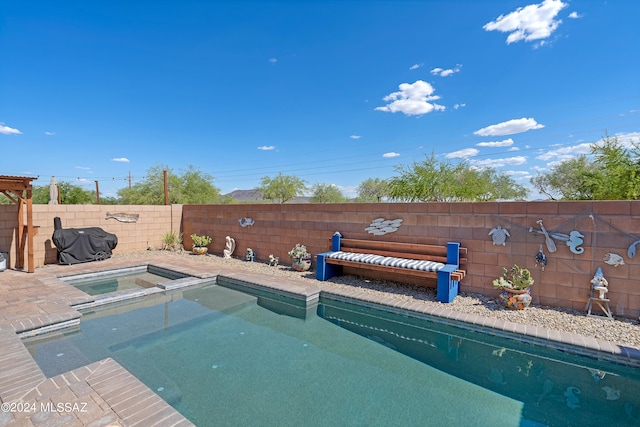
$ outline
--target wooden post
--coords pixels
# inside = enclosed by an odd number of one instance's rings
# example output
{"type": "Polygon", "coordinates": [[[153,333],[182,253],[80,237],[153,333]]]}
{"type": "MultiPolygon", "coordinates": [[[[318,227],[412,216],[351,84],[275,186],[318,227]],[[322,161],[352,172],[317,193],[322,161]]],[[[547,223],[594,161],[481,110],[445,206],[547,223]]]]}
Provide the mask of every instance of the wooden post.
{"type": "Polygon", "coordinates": [[[15,264],[16,268],[24,268],[25,262],[24,250],[25,248],[25,231],[28,231],[24,224],[24,209],[26,204],[23,198],[23,192],[16,192],[17,197],[18,199],[17,203],[18,207],[18,222],[16,247],[17,251],[17,256],[15,264]]]}
{"type": "Polygon", "coordinates": [[[34,273],[35,267],[34,262],[35,256],[34,239],[36,232],[36,230],[33,225],[32,193],[32,186],[29,182],[26,192],[26,203],[27,225],[26,229],[27,235],[27,243],[28,247],[27,254],[27,271],[30,273],[34,273]]]}
{"type": "Polygon", "coordinates": [[[96,190],[97,204],[100,205],[100,201],[99,188],[98,182],[96,179],[95,182],[96,190]]]}

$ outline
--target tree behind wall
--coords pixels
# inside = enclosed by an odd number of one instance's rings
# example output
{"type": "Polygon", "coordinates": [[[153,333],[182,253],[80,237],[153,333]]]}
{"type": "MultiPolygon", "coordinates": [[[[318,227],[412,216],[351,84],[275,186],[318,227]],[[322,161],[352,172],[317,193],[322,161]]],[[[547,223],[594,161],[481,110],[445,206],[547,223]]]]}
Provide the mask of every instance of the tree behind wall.
{"type": "Polygon", "coordinates": [[[582,155],[562,162],[552,167],[549,173],[538,175],[530,180],[533,186],[541,193],[552,199],[579,200],[636,200],[640,198],[640,143],[632,141],[625,145],[616,137],[610,137],[606,135],[601,141],[590,146],[590,155],[582,155]]]}
{"type": "Polygon", "coordinates": [[[295,176],[284,175],[280,173],[273,178],[266,176],[261,178],[261,184],[258,190],[261,194],[263,198],[275,202],[282,204],[296,197],[303,195],[306,190],[306,185],[305,181],[295,176]]]}
{"type": "Polygon", "coordinates": [[[338,187],[333,184],[328,184],[318,183],[313,185],[312,190],[312,195],[310,201],[313,203],[341,203],[349,201],[342,193],[338,187]]]}
{"type": "Polygon", "coordinates": [[[120,203],[128,205],[164,205],[164,171],[167,170],[168,191],[170,204],[199,204],[220,203],[222,199],[218,188],[213,185],[213,177],[191,165],[180,175],[176,174],[167,165],[155,165],[148,170],[144,179],[130,188],[123,188],[118,191],[120,203]]]}
{"type": "Polygon", "coordinates": [[[369,178],[360,183],[357,189],[357,195],[356,202],[380,202],[389,195],[389,183],[385,180],[378,178],[369,178]]]}
{"type": "Polygon", "coordinates": [[[389,179],[389,199],[397,201],[416,202],[439,201],[481,201],[504,200],[517,200],[524,199],[528,191],[508,176],[489,168],[482,169],[474,168],[464,162],[458,163],[443,162],[436,159],[434,153],[421,162],[414,162],[411,166],[401,165],[396,168],[396,175],[389,179]]]}

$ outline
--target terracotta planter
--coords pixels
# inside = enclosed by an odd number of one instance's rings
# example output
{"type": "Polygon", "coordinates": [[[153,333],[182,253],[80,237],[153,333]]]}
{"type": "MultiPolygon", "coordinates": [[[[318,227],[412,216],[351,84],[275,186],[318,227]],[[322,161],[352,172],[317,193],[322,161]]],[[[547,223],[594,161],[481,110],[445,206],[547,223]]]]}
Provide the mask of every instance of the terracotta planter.
{"type": "Polygon", "coordinates": [[[207,253],[208,252],[208,248],[207,247],[199,246],[194,246],[192,249],[193,254],[198,255],[203,255],[207,253]]]}
{"type": "Polygon", "coordinates": [[[292,266],[296,271],[307,271],[310,269],[311,265],[311,258],[302,258],[298,259],[293,259],[292,266]]]}
{"type": "Polygon", "coordinates": [[[507,308],[516,309],[523,309],[529,306],[531,302],[532,298],[530,294],[530,288],[528,288],[521,290],[505,288],[502,288],[502,292],[498,297],[499,301],[507,308]]]}

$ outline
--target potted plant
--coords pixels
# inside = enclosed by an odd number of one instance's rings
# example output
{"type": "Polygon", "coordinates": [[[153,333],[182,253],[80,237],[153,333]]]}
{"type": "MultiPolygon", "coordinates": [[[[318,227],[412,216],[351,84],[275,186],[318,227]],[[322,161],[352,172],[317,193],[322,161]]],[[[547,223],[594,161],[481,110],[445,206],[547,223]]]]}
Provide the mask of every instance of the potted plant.
{"type": "Polygon", "coordinates": [[[523,309],[529,306],[531,302],[530,287],[535,283],[529,270],[515,265],[509,270],[502,268],[502,276],[493,281],[494,288],[501,289],[502,291],[498,298],[505,307],[515,309],[523,309]]]}
{"type": "Polygon", "coordinates": [[[199,255],[206,254],[208,250],[207,246],[212,242],[212,238],[208,236],[204,235],[199,235],[195,234],[191,234],[191,238],[193,242],[193,246],[192,249],[193,253],[199,255]]]}
{"type": "Polygon", "coordinates": [[[292,250],[288,252],[288,256],[292,259],[292,266],[295,270],[300,271],[306,271],[310,269],[312,259],[310,254],[307,250],[306,246],[299,243],[297,243],[292,250]]]}

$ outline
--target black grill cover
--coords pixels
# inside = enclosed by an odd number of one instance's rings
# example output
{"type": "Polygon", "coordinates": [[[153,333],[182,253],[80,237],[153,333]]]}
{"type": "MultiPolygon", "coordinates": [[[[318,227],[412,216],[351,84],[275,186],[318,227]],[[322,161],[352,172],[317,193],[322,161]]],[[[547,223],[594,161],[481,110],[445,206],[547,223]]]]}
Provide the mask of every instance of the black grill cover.
{"type": "Polygon", "coordinates": [[[112,254],[112,250],[117,246],[117,236],[97,227],[89,227],[91,228],[73,229],[56,229],[53,234],[52,240],[58,250],[58,262],[61,264],[75,264],[90,261],[108,259],[112,254]]]}

